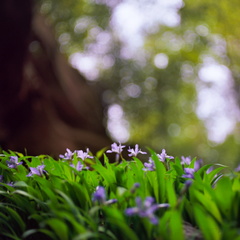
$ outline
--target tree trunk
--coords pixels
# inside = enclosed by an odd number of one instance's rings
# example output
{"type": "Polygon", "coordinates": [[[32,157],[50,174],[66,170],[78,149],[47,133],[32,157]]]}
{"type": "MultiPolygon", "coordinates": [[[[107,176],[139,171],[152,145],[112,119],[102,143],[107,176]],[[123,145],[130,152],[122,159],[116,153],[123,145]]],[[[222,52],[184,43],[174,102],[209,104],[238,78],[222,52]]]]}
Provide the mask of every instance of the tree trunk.
{"type": "Polygon", "coordinates": [[[2,31],[2,35],[0,45],[0,113],[0,144],[4,150],[9,149],[22,152],[26,149],[27,153],[33,155],[46,154],[57,156],[68,148],[72,150],[89,148],[93,153],[108,145],[112,142],[106,134],[103,122],[102,106],[96,92],[76,70],[70,67],[64,56],[60,53],[51,28],[47,25],[43,16],[33,9],[31,0],[2,0],[0,4],[0,26],[2,31]]]}

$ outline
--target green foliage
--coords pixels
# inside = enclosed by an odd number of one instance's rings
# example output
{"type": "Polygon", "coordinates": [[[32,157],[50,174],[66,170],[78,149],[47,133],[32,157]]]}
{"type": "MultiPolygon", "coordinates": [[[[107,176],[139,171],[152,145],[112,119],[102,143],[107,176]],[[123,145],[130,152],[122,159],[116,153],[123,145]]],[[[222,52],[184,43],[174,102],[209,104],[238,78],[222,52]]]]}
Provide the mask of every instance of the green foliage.
{"type": "Polygon", "coordinates": [[[59,240],[102,239],[133,239],[138,240],[154,239],[175,240],[177,235],[179,239],[193,239],[197,235],[204,239],[240,239],[239,231],[240,221],[240,196],[239,192],[240,182],[240,176],[238,172],[229,171],[228,167],[218,164],[208,164],[196,169],[197,159],[193,159],[190,165],[181,162],[179,158],[160,160],[159,155],[150,149],[149,153],[155,167],[152,171],[144,169],[148,166],[137,157],[127,160],[122,159],[119,163],[110,163],[106,154],[102,164],[96,157],[91,163],[91,169],[86,168],[87,160],[81,160],[74,155],[72,159],[64,160],[65,159],[55,160],[48,156],[26,156],[13,152],[4,152],[0,157],[0,173],[2,177],[0,185],[0,239],[43,239],[59,240]],[[155,201],[152,206],[157,207],[154,211],[147,207],[136,205],[138,199],[146,203],[148,197],[153,197],[155,201]],[[11,156],[18,156],[23,163],[15,168],[9,168],[8,163],[11,156]],[[37,168],[41,164],[45,165],[43,174],[36,172],[31,176],[27,176],[31,167],[37,168]],[[82,161],[84,167],[80,172],[68,164],[72,161],[82,161]],[[100,196],[94,201],[98,186],[103,186],[106,191],[102,201],[100,196]],[[194,169],[193,178],[184,177],[187,168],[194,169]],[[133,214],[127,214],[127,210],[135,209],[133,214]],[[189,236],[189,226],[194,230],[189,236]],[[157,222],[153,221],[153,216],[157,218],[157,222]]]}

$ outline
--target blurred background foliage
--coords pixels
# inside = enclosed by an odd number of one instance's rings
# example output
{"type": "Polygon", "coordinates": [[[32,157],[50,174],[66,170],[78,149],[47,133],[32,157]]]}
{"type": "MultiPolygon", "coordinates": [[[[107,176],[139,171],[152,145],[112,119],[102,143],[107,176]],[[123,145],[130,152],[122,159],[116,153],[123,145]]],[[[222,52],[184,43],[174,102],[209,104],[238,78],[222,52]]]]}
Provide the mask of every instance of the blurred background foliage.
{"type": "Polygon", "coordinates": [[[206,162],[219,162],[234,166],[238,165],[240,152],[239,112],[240,60],[240,29],[238,23],[240,12],[237,1],[188,0],[46,0],[41,0],[39,4],[40,11],[47,16],[48,21],[54,26],[61,52],[69,58],[69,62],[76,68],[93,84],[101,88],[105,114],[105,123],[109,133],[115,141],[134,143],[153,148],[158,151],[165,147],[170,155],[183,156],[189,156],[201,158],[206,162]]]}

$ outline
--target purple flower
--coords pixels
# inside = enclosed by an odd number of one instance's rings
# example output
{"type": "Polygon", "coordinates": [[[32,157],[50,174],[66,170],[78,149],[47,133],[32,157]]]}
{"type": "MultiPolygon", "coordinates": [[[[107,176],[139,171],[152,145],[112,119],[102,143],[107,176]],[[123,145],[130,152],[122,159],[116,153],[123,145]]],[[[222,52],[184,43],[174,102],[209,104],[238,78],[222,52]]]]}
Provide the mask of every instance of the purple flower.
{"type": "Polygon", "coordinates": [[[131,153],[127,155],[130,157],[135,157],[139,154],[148,154],[145,152],[141,151],[141,148],[140,150],[138,144],[136,144],[135,147],[135,149],[131,148],[133,149],[129,148],[128,152],[129,152],[131,153]]]}
{"type": "Polygon", "coordinates": [[[74,168],[78,171],[82,171],[84,165],[79,161],[78,161],[76,165],[72,164],[69,165],[74,168]]]}
{"type": "Polygon", "coordinates": [[[156,169],[154,161],[153,162],[152,158],[149,158],[149,161],[144,163],[145,168],[142,169],[145,171],[154,171],[156,169]]]}
{"type": "Polygon", "coordinates": [[[240,164],[233,170],[236,172],[240,172],[240,164]]]}
{"type": "Polygon", "coordinates": [[[88,158],[93,158],[93,156],[89,155],[89,149],[87,148],[86,152],[84,152],[81,150],[77,150],[75,151],[77,155],[77,157],[82,159],[83,160],[87,159],[88,158]]]}
{"type": "MultiPolygon", "coordinates": [[[[155,164],[152,158],[149,158],[149,159],[148,163],[144,163],[145,168],[142,169],[145,171],[154,171],[156,168],[155,164]]],[[[166,154],[166,150],[164,149],[163,149],[161,154],[157,154],[158,159],[162,162],[165,162],[166,159],[174,159],[174,157],[173,156],[169,156],[166,154]]]]}
{"type": "Polygon", "coordinates": [[[192,161],[190,156],[188,157],[186,157],[182,156],[181,159],[181,164],[184,165],[185,164],[190,165],[191,161],[192,161]]]}
{"type": "Polygon", "coordinates": [[[106,202],[106,197],[105,188],[101,186],[97,186],[96,190],[93,194],[92,197],[92,201],[94,202],[98,202],[100,204],[109,205],[117,202],[117,200],[115,199],[111,199],[107,201],[106,202]]]}
{"type": "Polygon", "coordinates": [[[67,148],[65,153],[64,154],[63,156],[62,154],[58,156],[62,159],[68,160],[72,160],[72,158],[74,154],[74,152],[73,152],[69,149],[67,148]]]}
{"type": "Polygon", "coordinates": [[[24,162],[20,161],[22,162],[18,162],[18,157],[16,156],[10,156],[10,157],[9,161],[6,161],[6,163],[7,163],[9,168],[17,168],[17,166],[22,164],[24,162]]]}
{"type": "Polygon", "coordinates": [[[193,179],[194,177],[194,175],[195,169],[191,168],[184,168],[184,174],[181,176],[185,178],[189,178],[193,179]]]}
{"type": "Polygon", "coordinates": [[[46,165],[40,165],[35,168],[31,167],[30,168],[30,173],[26,176],[29,177],[35,174],[35,175],[42,176],[43,176],[44,173],[48,173],[44,170],[45,166],[46,165]]]}
{"type": "Polygon", "coordinates": [[[106,201],[106,197],[105,188],[101,186],[99,186],[95,189],[97,190],[93,193],[92,200],[94,202],[104,203],[106,201]]]}
{"type": "Polygon", "coordinates": [[[121,144],[120,142],[118,146],[117,143],[113,143],[112,145],[111,143],[111,150],[108,150],[105,152],[110,153],[114,153],[121,154],[121,152],[122,152],[124,147],[126,146],[122,145],[121,144]]]}
{"type": "Polygon", "coordinates": [[[185,183],[185,184],[186,189],[190,189],[189,188],[192,184],[193,183],[192,180],[187,180],[185,183]]]}
{"type": "Polygon", "coordinates": [[[130,191],[132,194],[135,193],[136,190],[140,187],[140,183],[134,183],[134,184],[130,191]]]}
{"type": "Polygon", "coordinates": [[[165,162],[166,158],[169,159],[174,159],[174,157],[173,156],[169,156],[166,154],[166,150],[164,149],[163,148],[161,154],[157,154],[158,157],[161,162],[165,162]]]}
{"type": "Polygon", "coordinates": [[[187,178],[195,179],[194,178],[194,172],[198,171],[200,169],[202,162],[202,160],[199,160],[194,163],[194,168],[184,168],[184,175],[183,173],[182,177],[187,178]]]}
{"type": "Polygon", "coordinates": [[[14,182],[10,182],[5,184],[9,185],[8,186],[14,187],[14,182]]]}
{"type": "MultiPolygon", "coordinates": [[[[214,166],[210,166],[212,167],[209,167],[206,171],[207,174],[211,173],[214,169],[214,166]]],[[[215,176],[216,176],[216,175],[215,174],[215,176]]]]}
{"type": "Polygon", "coordinates": [[[193,183],[193,181],[189,179],[185,181],[184,184],[184,185],[180,192],[178,199],[177,206],[179,206],[182,201],[183,198],[186,193],[193,183]]]}
{"type": "Polygon", "coordinates": [[[125,210],[125,214],[128,216],[138,215],[140,217],[145,217],[149,219],[152,224],[158,224],[158,219],[154,214],[156,210],[162,207],[169,207],[169,204],[154,204],[154,198],[150,197],[146,197],[145,201],[141,201],[143,200],[139,197],[138,196],[135,200],[136,204],[136,207],[128,208],[125,210]]]}
{"type": "Polygon", "coordinates": [[[195,160],[194,167],[195,171],[199,170],[203,164],[203,160],[201,159],[196,161],[195,160]]]}
{"type": "MultiPolygon", "coordinates": [[[[10,182],[8,183],[4,183],[9,186],[14,187],[14,182],[10,182]]],[[[3,183],[3,175],[0,175],[0,183],[3,183]]]]}

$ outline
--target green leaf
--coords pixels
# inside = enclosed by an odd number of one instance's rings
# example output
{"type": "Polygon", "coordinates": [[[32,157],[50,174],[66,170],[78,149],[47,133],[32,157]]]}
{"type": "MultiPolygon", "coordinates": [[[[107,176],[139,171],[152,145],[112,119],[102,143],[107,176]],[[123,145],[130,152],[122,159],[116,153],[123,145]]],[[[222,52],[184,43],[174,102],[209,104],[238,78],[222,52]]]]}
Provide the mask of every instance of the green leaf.
{"type": "Polygon", "coordinates": [[[166,200],[166,183],[165,178],[166,170],[165,166],[158,158],[156,154],[154,154],[153,153],[152,158],[154,161],[156,168],[157,182],[155,183],[159,190],[159,195],[158,195],[156,200],[159,202],[165,202],[166,200]]]}
{"type": "Polygon", "coordinates": [[[215,198],[216,202],[217,203],[219,208],[230,221],[232,212],[231,210],[233,202],[233,198],[234,196],[232,188],[232,183],[230,179],[228,177],[224,176],[217,182],[215,189],[214,190],[214,191],[216,199],[215,198]]]}
{"type": "Polygon", "coordinates": [[[106,215],[106,217],[109,225],[110,224],[113,228],[117,228],[118,231],[117,231],[119,235],[117,235],[118,239],[131,240],[138,240],[138,238],[135,232],[127,225],[125,220],[121,212],[117,209],[106,207],[104,207],[103,210],[106,215]]]}
{"type": "Polygon", "coordinates": [[[198,225],[204,237],[204,239],[209,240],[220,240],[221,238],[221,233],[220,228],[219,228],[217,223],[214,220],[200,205],[196,204],[193,205],[194,215],[195,217],[198,225]]]}
{"type": "Polygon", "coordinates": [[[69,232],[70,239],[77,233],[84,233],[87,231],[83,224],[89,225],[88,226],[89,230],[92,225],[92,222],[87,219],[85,219],[82,217],[81,217],[82,219],[80,220],[81,219],[77,216],[81,216],[80,215],[77,211],[73,213],[72,211],[66,210],[62,210],[64,209],[60,207],[56,210],[54,210],[54,212],[56,216],[56,218],[61,220],[64,221],[71,230],[71,232],[69,232]],[[85,221],[81,221],[82,220],[84,220],[85,221]]]}
{"type": "Polygon", "coordinates": [[[184,240],[184,237],[182,223],[181,212],[175,209],[171,211],[171,215],[169,224],[170,228],[170,240],[175,240],[177,235],[177,239],[180,240],[184,240]]]}
{"type": "Polygon", "coordinates": [[[57,218],[52,218],[47,220],[46,219],[45,224],[49,226],[58,238],[56,239],[63,240],[69,240],[69,230],[70,230],[66,224],[66,223],[61,220],[57,218]]]}
{"type": "Polygon", "coordinates": [[[68,187],[68,194],[72,201],[74,201],[81,209],[85,210],[89,209],[89,207],[91,203],[91,199],[89,195],[89,193],[87,189],[87,185],[81,185],[78,183],[73,182],[71,183],[66,183],[68,187]]]}
{"type": "Polygon", "coordinates": [[[11,217],[11,222],[16,229],[20,230],[20,232],[23,232],[24,231],[26,226],[25,223],[17,211],[9,207],[5,207],[5,209],[4,209],[7,214],[11,217]]]}
{"type": "MultiPolygon", "coordinates": [[[[226,168],[226,166],[223,166],[222,164],[222,166],[215,169],[208,173],[205,172],[205,176],[204,177],[208,183],[212,184],[216,183],[213,181],[215,180],[215,176],[221,172],[222,170],[226,168]]],[[[219,165],[217,164],[213,165],[211,166],[214,166],[219,165]]]]}
{"type": "Polygon", "coordinates": [[[26,231],[22,234],[22,238],[26,238],[38,232],[40,230],[36,229],[31,229],[26,231]]]}
{"type": "Polygon", "coordinates": [[[45,206],[45,204],[37,198],[26,192],[22,190],[16,190],[12,193],[14,194],[18,194],[26,197],[35,201],[39,204],[43,206],[45,206]]]}
{"type": "Polygon", "coordinates": [[[177,202],[177,198],[174,187],[174,183],[173,179],[169,177],[169,178],[166,179],[166,187],[168,199],[168,201],[171,207],[172,207],[176,206],[177,202]]]}
{"type": "MultiPolygon", "coordinates": [[[[96,155],[97,159],[100,159],[104,154],[108,148],[109,147],[106,147],[102,149],[97,152],[96,155]]],[[[105,159],[106,154],[104,157],[105,159]]]]}
{"type": "Polygon", "coordinates": [[[209,192],[205,191],[205,194],[200,192],[200,191],[194,189],[190,191],[192,192],[191,197],[192,204],[195,204],[195,202],[198,202],[202,204],[202,206],[204,206],[207,212],[211,215],[220,223],[222,222],[222,218],[219,210],[216,204],[216,203],[212,197],[213,196],[207,193],[209,192]]]}
{"type": "Polygon", "coordinates": [[[76,207],[74,203],[70,197],[71,196],[69,196],[63,192],[59,190],[55,190],[56,192],[57,193],[64,199],[70,208],[71,209],[74,211],[75,211],[76,207]]]}
{"type": "Polygon", "coordinates": [[[107,169],[104,167],[102,165],[99,161],[96,162],[98,163],[92,166],[93,168],[94,169],[101,175],[106,182],[106,184],[110,187],[112,191],[114,191],[116,187],[116,179],[114,171],[110,168],[107,169]]]}
{"type": "Polygon", "coordinates": [[[23,181],[17,181],[19,182],[15,182],[14,185],[16,187],[28,187],[27,183],[23,181]]]}
{"type": "Polygon", "coordinates": [[[82,233],[74,237],[72,240],[79,240],[94,239],[103,239],[105,240],[106,238],[106,236],[102,237],[104,236],[100,237],[102,236],[97,233],[91,232],[87,231],[89,232],[82,233]]]}

